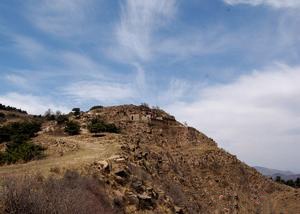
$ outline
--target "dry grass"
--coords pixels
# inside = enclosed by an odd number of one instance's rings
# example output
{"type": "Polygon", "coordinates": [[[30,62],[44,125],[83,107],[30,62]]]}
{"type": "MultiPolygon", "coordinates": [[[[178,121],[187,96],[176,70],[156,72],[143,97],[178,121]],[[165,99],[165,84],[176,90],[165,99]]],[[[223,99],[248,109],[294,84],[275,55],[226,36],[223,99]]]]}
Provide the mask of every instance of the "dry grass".
{"type": "Polygon", "coordinates": [[[63,137],[59,138],[63,141],[77,143],[79,147],[78,151],[67,153],[62,156],[53,155],[41,160],[33,161],[29,162],[25,164],[17,164],[8,166],[4,166],[0,167],[0,177],[9,175],[14,174],[19,174],[21,175],[25,173],[30,174],[34,172],[40,172],[45,175],[49,174],[51,168],[58,166],[61,168],[80,168],[82,165],[90,163],[96,160],[102,159],[106,159],[114,155],[118,152],[120,148],[120,144],[118,142],[118,135],[110,134],[102,138],[94,138],[90,135],[86,135],[63,137]]]}
{"type": "Polygon", "coordinates": [[[76,171],[67,171],[63,178],[57,179],[52,177],[46,178],[37,175],[35,176],[11,177],[4,180],[3,187],[3,192],[0,196],[5,208],[4,213],[25,214],[46,214],[50,213],[61,214],[74,214],[94,213],[96,214],[105,213],[109,214],[114,212],[109,202],[109,199],[102,185],[95,179],[80,176],[76,171]]]}

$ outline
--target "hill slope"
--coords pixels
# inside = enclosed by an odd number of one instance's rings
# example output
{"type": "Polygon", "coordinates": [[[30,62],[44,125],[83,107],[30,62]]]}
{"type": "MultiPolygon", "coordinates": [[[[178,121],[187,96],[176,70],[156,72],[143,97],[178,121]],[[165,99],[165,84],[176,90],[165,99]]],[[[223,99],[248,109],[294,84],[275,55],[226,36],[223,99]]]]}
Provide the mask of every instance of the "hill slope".
{"type": "Polygon", "coordinates": [[[284,185],[278,184],[263,176],[253,168],[248,166],[229,153],[219,148],[214,141],[195,129],[184,125],[176,121],[174,117],[159,109],[151,109],[145,106],[124,105],[94,109],[89,112],[81,114],[80,118],[76,119],[81,125],[81,135],[68,137],[54,135],[49,130],[57,128],[55,123],[48,123],[44,125],[44,130],[33,140],[48,147],[48,157],[43,160],[21,164],[0,167],[0,175],[5,176],[9,173],[23,174],[27,172],[40,171],[45,174],[49,174],[54,167],[60,167],[62,171],[68,168],[76,168],[83,174],[92,175],[104,183],[114,203],[121,207],[122,212],[127,213],[202,213],[206,214],[213,213],[275,213],[300,213],[300,206],[299,191],[284,185]],[[88,133],[86,128],[89,121],[97,116],[108,122],[116,124],[123,131],[119,134],[104,133],[97,137],[88,133]]]}

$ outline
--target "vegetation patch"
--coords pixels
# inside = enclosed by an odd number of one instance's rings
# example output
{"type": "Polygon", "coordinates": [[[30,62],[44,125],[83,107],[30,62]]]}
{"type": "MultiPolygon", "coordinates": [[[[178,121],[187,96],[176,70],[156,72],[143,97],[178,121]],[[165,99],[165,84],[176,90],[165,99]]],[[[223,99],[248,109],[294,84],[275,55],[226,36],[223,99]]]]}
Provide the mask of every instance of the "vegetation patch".
{"type": "Polygon", "coordinates": [[[69,214],[78,213],[76,214],[93,213],[97,214],[104,213],[115,213],[109,202],[109,198],[104,189],[103,185],[95,179],[88,177],[84,177],[73,171],[67,171],[63,178],[52,178],[54,177],[45,178],[41,176],[13,177],[5,179],[3,183],[3,194],[0,194],[0,201],[2,201],[5,209],[1,213],[7,213],[22,214],[27,213],[36,214],[45,213],[43,214],[62,213],[69,214]]]}
{"type": "Polygon", "coordinates": [[[23,142],[28,140],[35,136],[37,132],[41,130],[41,123],[37,121],[27,121],[23,122],[17,122],[4,126],[0,127],[0,143],[12,141],[23,141],[23,142]]]}
{"type": "Polygon", "coordinates": [[[88,125],[88,130],[92,133],[110,132],[111,133],[120,133],[120,129],[113,124],[109,124],[104,122],[104,121],[99,118],[93,118],[88,125]]]}
{"type": "Polygon", "coordinates": [[[295,179],[297,180],[293,180],[291,179],[286,181],[279,176],[277,176],[275,180],[277,183],[285,184],[286,185],[290,186],[294,188],[300,188],[300,178],[295,179]]]}
{"type": "Polygon", "coordinates": [[[27,112],[23,110],[15,108],[16,107],[6,106],[2,104],[0,104],[0,110],[13,111],[21,113],[27,114],[27,112]]]}
{"type": "Polygon", "coordinates": [[[30,142],[30,139],[35,136],[37,132],[41,130],[41,123],[36,121],[30,122],[26,121],[24,122],[13,123],[2,127],[0,127],[0,143],[6,142],[6,148],[4,152],[0,152],[0,165],[6,164],[10,164],[15,163],[19,161],[23,161],[25,162],[43,157],[43,152],[45,149],[39,145],[36,145],[30,142]]]}
{"type": "Polygon", "coordinates": [[[69,121],[68,123],[67,121],[64,131],[66,132],[70,135],[76,135],[80,134],[80,124],[78,122],[74,121],[69,121]]]}
{"type": "Polygon", "coordinates": [[[63,124],[68,121],[68,115],[63,114],[59,111],[55,111],[57,112],[55,113],[51,111],[53,110],[49,109],[44,113],[44,118],[49,121],[53,121],[55,120],[59,125],[62,124],[63,124]]]}
{"type": "Polygon", "coordinates": [[[95,110],[96,109],[100,109],[105,108],[101,105],[99,105],[91,107],[89,111],[95,110]]]}
{"type": "Polygon", "coordinates": [[[0,113],[0,119],[1,119],[5,118],[5,114],[1,112],[0,113]]]}
{"type": "Polygon", "coordinates": [[[0,153],[0,164],[10,164],[15,163],[20,160],[27,162],[34,159],[39,159],[43,157],[43,152],[45,149],[39,145],[36,145],[30,142],[25,142],[21,143],[11,143],[7,144],[7,147],[5,151],[6,152],[0,153]]]}

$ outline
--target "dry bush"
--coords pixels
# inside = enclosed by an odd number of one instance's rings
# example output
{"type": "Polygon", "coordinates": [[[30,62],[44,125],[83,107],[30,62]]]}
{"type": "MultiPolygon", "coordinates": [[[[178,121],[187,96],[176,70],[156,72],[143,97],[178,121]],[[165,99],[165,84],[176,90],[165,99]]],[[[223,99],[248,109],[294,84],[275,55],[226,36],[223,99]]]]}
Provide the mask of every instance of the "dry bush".
{"type": "Polygon", "coordinates": [[[0,197],[0,201],[3,201],[5,209],[4,213],[25,214],[29,213],[32,214],[61,214],[87,214],[91,213],[100,214],[104,213],[106,214],[115,213],[112,208],[102,185],[94,179],[80,176],[77,172],[67,171],[62,179],[58,179],[51,177],[46,179],[40,176],[12,177],[14,178],[5,179],[3,185],[3,193],[0,197]]]}
{"type": "Polygon", "coordinates": [[[162,186],[164,190],[168,195],[170,197],[171,197],[176,205],[180,205],[184,204],[184,202],[188,201],[180,185],[175,182],[165,182],[163,186],[162,186]]]}

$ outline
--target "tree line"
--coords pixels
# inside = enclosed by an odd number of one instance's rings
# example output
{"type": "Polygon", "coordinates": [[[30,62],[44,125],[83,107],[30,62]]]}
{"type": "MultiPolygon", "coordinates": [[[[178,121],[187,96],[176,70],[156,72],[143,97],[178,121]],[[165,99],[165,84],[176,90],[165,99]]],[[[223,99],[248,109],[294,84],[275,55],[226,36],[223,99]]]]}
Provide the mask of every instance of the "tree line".
{"type": "Polygon", "coordinates": [[[275,180],[276,182],[290,186],[294,188],[300,188],[300,178],[298,178],[295,180],[290,179],[286,181],[279,176],[276,176],[275,180]]]}
{"type": "Polygon", "coordinates": [[[27,114],[27,112],[23,110],[13,107],[9,106],[6,106],[0,103],[0,110],[13,111],[21,113],[27,114]]]}

